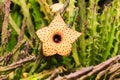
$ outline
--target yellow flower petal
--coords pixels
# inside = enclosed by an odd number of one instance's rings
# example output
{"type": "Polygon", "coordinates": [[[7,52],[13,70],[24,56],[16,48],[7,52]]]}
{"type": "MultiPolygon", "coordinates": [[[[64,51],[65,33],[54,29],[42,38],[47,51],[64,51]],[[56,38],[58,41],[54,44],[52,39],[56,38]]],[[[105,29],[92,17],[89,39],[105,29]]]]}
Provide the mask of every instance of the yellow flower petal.
{"type": "Polygon", "coordinates": [[[82,34],[78,32],[69,28],[66,28],[63,33],[64,33],[65,38],[64,36],[65,40],[66,41],[70,43],[72,43],[82,34]]]}
{"type": "Polygon", "coordinates": [[[70,43],[64,42],[63,43],[61,42],[57,47],[57,54],[61,55],[62,56],[66,56],[70,55],[71,49],[72,49],[72,45],[70,43]]]}
{"type": "Polygon", "coordinates": [[[49,28],[45,27],[46,28],[39,29],[36,33],[41,41],[44,42],[51,40],[50,39],[50,37],[49,37],[51,33],[51,30],[49,28]]]}
{"type": "Polygon", "coordinates": [[[56,52],[56,46],[52,43],[47,42],[43,43],[43,47],[42,45],[44,55],[47,56],[51,56],[55,54],[56,54],[57,50],[56,52]]]}
{"type": "Polygon", "coordinates": [[[67,26],[60,15],[61,14],[57,14],[51,23],[50,23],[49,27],[67,27],[67,26]]]}

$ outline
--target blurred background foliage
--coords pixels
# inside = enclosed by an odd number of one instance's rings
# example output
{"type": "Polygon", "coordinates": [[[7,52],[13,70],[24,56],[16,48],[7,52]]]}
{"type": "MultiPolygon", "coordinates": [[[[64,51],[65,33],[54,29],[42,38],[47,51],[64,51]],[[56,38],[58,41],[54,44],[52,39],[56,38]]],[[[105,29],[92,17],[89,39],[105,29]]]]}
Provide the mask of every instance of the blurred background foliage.
{"type": "MultiPolygon", "coordinates": [[[[37,58],[35,62],[32,62],[28,64],[23,65],[23,67],[10,72],[4,73],[2,74],[12,75],[9,79],[18,80],[21,78],[27,80],[26,76],[27,78],[28,76],[28,80],[37,80],[36,77],[40,79],[44,78],[45,76],[50,74],[50,72],[45,72],[45,70],[50,69],[57,68],[55,67],[64,66],[68,71],[69,69],[68,73],[73,70],[76,69],[93,65],[96,65],[110,58],[120,54],[120,1],[118,0],[112,0],[114,1],[106,0],[105,1],[99,0],[70,0],[69,4],[63,16],[63,18],[67,25],[71,28],[83,33],[83,35],[75,42],[74,42],[72,51],[70,56],[66,57],[64,57],[57,55],[49,57],[46,57],[42,55],[41,45],[40,41],[35,33],[37,30],[48,25],[52,20],[55,14],[51,11],[50,6],[57,2],[62,3],[64,4],[65,0],[11,0],[10,12],[9,17],[9,24],[7,29],[9,33],[8,41],[4,45],[2,42],[2,38],[1,36],[0,56],[2,56],[12,52],[14,53],[8,63],[9,64],[20,59],[24,54],[24,56],[29,55],[35,55],[37,58]],[[18,40],[20,39],[19,37],[21,34],[22,25],[24,20],[25,20],[25,26],[23,36],[24,36],[22,40],[18,40]],[[34,74],[35,76],[30,79],[30,77],[34,74]],[[37,76],[40,75],[40,77],[37,76]]],[[[4,11],[3,7],[2,7],[5,2],[4,0],[0,1],[0,31],[2,34],[2,26],[4,11]]]]}

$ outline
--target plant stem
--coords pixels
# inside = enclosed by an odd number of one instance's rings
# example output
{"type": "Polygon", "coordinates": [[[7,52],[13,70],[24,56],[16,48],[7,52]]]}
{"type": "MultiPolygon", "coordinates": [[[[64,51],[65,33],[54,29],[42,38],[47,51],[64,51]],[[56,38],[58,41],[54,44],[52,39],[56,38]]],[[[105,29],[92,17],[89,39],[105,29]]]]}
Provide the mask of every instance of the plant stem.
{"type": "Polygon", "coordinates": [[[9,19],[8,20],[10,9],[10,0],[6,0],[5,5],[5,13],[4,20],[2,26],[2,38],[1,36],[2,42],[2,50],[1,48],[2,51],[0,52],[4,53],[5,51],[4,50],[6,46],[6,44],[7,42],[5,41],[9,41],[5,39],[9,39],[7,37],[7,33],[8,29],[7,31],[8,27],[9,19]]]}
{"type": "Polygon", "coordinates": [[[86,22],[86,5],[84,0],[78,0],[78,4],[80,12],[79,10],[79,14],[80,18],[79,28],[82,33],[82,34],[79,40],[80,41],[80,45],[79,46],[81,50],[80,53],[81,51],[80,56],[80,58],[83,58],[81,60],[85,66],[85,59],[86,51],[85,53],[86,48],[85,37],[85,33],[84,35],[85,31],[85,27],[87,23],[86,22]]]}
{"type": "MultiPolygon", "coordinates": [[[[9,16],[9,21],[10,19],[9,23],[10,23],[12,27],[17,33],[18,34],[20,35],[20,30],[12,18],[10,14],[9,16]]],[[[29,43],[32,48],[33,46],[33,45],[30,39],[29,41],[29,38],[26,38],[28,37],[24,35],[24,37],[29,43]]]]}

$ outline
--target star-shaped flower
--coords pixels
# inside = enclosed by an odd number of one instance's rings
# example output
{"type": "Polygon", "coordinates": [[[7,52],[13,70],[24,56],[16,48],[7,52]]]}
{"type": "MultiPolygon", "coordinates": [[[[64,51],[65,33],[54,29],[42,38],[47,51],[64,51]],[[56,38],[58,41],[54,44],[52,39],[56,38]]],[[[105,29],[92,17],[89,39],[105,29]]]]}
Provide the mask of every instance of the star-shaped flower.
{"type": "Polygon", "coordinates": [[[42,46],[43,52],[44,55],[47,56],[51,56],[57,54],[61,55],[62,56],[68,56],[70,53],[72,49],[72,43],[82,34],[67,27],[67,26],[63,20],[59,13],[58,13],[48,27],[43,27],[45,28],[40,29],[36,32],[38,36],[43,44],[42,46]]]}

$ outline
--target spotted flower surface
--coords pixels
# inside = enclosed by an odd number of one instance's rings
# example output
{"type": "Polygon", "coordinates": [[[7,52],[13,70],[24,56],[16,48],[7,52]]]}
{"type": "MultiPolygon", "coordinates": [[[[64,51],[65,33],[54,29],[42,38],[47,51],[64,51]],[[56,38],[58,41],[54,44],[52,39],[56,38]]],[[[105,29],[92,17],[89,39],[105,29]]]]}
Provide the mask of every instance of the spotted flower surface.
{"type": "Polygon", "coordinates": [[[60,15],[61,14],[57,14],[53,20],[48,27],[45,27],[40,29],[36,32],[38,36],[43,44],[42,46],[43,52],[44,55],[47,56],[51,56],[57,54],[61,55],[62,56],[68,56],[70,53],[72,49],[72,43],[82,34],[67,27],[67,26],[64,21],[60,15]]]}

